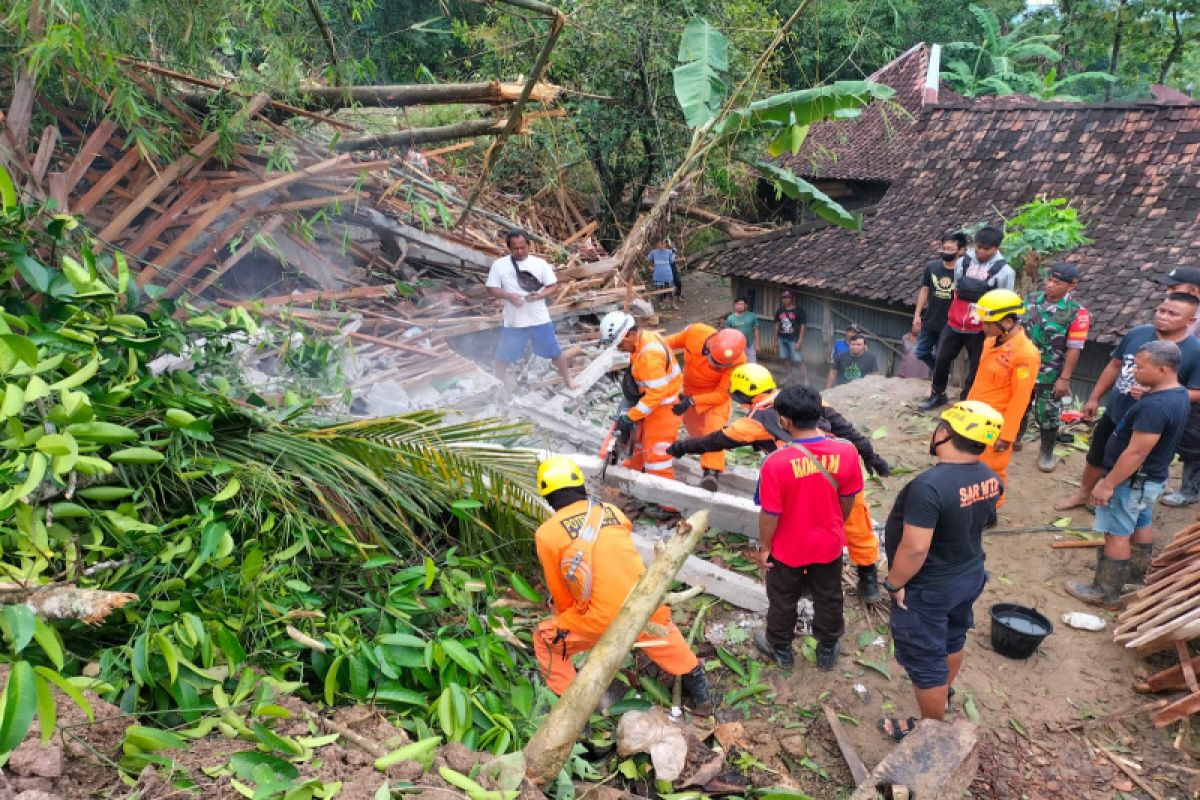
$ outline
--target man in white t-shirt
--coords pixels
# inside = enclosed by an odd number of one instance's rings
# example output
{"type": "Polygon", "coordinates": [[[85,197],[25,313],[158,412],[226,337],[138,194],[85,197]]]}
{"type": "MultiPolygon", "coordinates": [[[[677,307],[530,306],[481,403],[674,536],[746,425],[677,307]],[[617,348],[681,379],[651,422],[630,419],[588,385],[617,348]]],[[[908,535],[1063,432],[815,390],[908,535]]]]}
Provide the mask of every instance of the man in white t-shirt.
{"type": "Polygon", "coordinates": [[[505,236],[510,255],[493,261],[485,284],[490,294],[502,301],[503,324],[496,352],[496,375],[507,386],[507,368],[524,357],[527,344],[531,344],[536,356],[552,360],[562,376],[567,388],[574,388],[567,361],[558,342],[545,299],[553,294],[557,280],[551,264],[531,254],[530,238],[523,231],[513,230],[505,236]]]}

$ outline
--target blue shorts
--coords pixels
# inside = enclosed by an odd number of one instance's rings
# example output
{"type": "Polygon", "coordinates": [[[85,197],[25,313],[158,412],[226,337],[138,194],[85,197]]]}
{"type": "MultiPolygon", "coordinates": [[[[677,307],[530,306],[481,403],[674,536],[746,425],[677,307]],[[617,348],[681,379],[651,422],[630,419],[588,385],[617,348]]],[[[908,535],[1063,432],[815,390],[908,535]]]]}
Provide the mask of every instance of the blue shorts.
{"type": "Polygon", "coordinates": [[[908,609],[902,609],[893,601],[890,613],[890,628],[897,660],[906,671],[916,689],[927,689],[945,685],[948,680],[947,656],[961,651],[965,645],[967,631],[974,627],[973,604],[981,594],[988,576],[981,568],[947,583],[928,587],[910,586],[905,588],[904,602],[908,609]]]}
{"type": "Polygon", "coordinates": [[[796,346],[797,342],[789,339],[778,338],[779,350],[779,355],[782,360],[800,364],[803,360],[803,355],[796,346]]]}
{"type": "Polygon", "coordinates": [[[1152,510],[1157,499],[1164,489],[1165,482],[1144,481],[1135,489],[1131,479],[1123,482],[1116,487],[1107,506],[1097,506],[1095,512],[1094,531],[1119,536],[1129,536],[1136,530],[1149,527],[1152,521],[1152,510]]]}
{"type": "Polygon", "coordinates": [[[515,328],[502,326],[496,352],[496,360],[506,363],[515,363],[524,357],[527,343],[531,343],[534,354],[539,357],[547,359],[555,359],[561,355],[562,351],[557,339],[553,323],[547,323],[539,325],[515,328]]]}

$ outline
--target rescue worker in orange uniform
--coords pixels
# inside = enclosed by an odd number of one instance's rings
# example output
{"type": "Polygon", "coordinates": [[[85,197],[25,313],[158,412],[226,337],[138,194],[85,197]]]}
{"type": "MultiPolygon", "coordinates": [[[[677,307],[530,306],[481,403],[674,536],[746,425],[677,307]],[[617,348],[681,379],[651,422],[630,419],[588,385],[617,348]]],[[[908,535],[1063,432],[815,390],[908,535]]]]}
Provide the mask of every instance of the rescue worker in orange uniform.
{"type": "MultiPolygon", "coordinates": [[[[586,492],[583,473],[573,460],[564,456],[551,456],[540,464],[537,474],[538,490],[556,513],[535,531],[536,549],[553,602],[556,616],[537,625],[533,641],[536,658],[551,690],[561,695],[577,674],[571,658],[592,648],[618,613],[646,568],[631,538],[632,524],[616,506],[592,500],[586,492]]],[[[658,607],[639,639],[647,656],[665,672],[682,677],[682,688],[696,705],[706,705],[711,695],[704,669],[673,622],[667,605],[658,607]]]]}
{"type": "MultiPolygon", "coordinates": [[[[976,302],[974,312],[983,326],[985,340],[975,379],[966,399],[987,403],[1004,417],[1004,424],[998,440],[988,446],[980,460],[999,476],[1003,485],[1007,487],[1007,468],[1013,452],[1012,446],[1018,435],[1021,423],[1027,410],[1040,367],[1040,352],[1026,334],[1019,318],[1026,312],[1024,302],[1018,294],[1008,289],[995,289],[986,293],[976,302]]],[[[1005,498],[1003,493],[996,504],[997,508],[1003,505],[1005,498]]]]}
{"type": "MultiPolygon", "coordinates": [[[[618,433],[625,437],[632,434],[634,442],[630,458],[625,462],[625,467],[674,480],[673,459],[667,452],[667,446],[675,440],[679,421],[671,409],[679,400],[683,382],[680,368],[670,348],[658,334],[640,329],[631,315],[617,310],[605,315],[600,324],[601,343],[607,345],[616,342],[620,350],[631,354],[629,373],[640,397],[634,405],[617,418],[618,433]]],[[[646,509],[653,517],[675,512],[668,507],[660,507],[659,512],[646,509]]]]}
{"type": "MultiPolygon", "coordinates": [[[[674,456],[720,451],[745,446],[768,453],[790,442],[790,438],[780,425],[772,404],[779,390],[768,368],[755,364],[745,364],[733,370],[730,385],[731,398],[748,411],[747,416],[740,418],[718,431],[705,436],[677,441],[667,449],[674,456]]],[[[860,491],[844,524],[850,560],[857,567],[859,596],[869,603],[877,602],[881,597],[876,566],[879,558],[879,545],[864,496],[860,491]]],[[[885,477],[891,474],[889,464],[874,449],[869,440],[863,435],[835,409],[823,402],[819,428],[854,445],[869,472],[885,477]]]]}
{"type": "MultiPolygon", "coordinates": [[[[672,410],[682,418],[689,437],[697,437],[719,431],[730,422],[732,405],[729,393],[730,379],[734,369],[746,363],[745,353],[747,344],[744,334],[733,328],[717,330],[709,325],[696,323],[664,339],[672,350],[683,350],[683,394],[672,410]]],[[[700,460],[703,473],[700,488],[716,492],[719,476],[725,469],[725,450],[704,452],[700,460]]]]}

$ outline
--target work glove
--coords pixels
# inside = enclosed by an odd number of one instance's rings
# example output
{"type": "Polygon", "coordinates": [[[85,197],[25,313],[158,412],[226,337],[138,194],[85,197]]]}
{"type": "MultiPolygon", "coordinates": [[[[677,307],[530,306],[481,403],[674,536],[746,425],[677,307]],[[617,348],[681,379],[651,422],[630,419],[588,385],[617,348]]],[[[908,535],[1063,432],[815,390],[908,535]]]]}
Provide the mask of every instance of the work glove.
{"type": "Polygon", "coordinates": [[[694,406],[694,400],[690,396],[681,396],[680,400],[672,408],[672,412],[677,416],[682,416],[690,408],[694,406]]]}
{"type": "Polygon", "coordinates": [[[616,431],[619,437],[622,442],[628,441],[635,429],[636,423],[631,419],[627,413],[623,413],[616,419],[616,431]]]}
{"type": "Polygon", "coordinates": [[[673,442],[667,446],[666,453],[673,458],[677,458],[681,457],[685,454],[679,442],[673,442]]]}
{"type": "Polygon", "coordinates": [[[890,466],[886,460],[881,456],[877,454],[872,458],[864,463],[869,473],[883,477],[887,477],[891,475],[891,471],[890,466]]]}

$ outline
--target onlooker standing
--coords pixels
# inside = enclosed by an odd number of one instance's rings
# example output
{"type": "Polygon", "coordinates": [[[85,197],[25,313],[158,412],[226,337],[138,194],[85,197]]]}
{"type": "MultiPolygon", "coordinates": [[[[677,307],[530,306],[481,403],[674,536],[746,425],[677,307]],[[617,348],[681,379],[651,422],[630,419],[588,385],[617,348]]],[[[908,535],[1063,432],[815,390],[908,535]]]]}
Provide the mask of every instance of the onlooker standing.
{"type": "Polygon", "coordinates": [[[875,356],[868,352],[865,338],[859,333],[852,335],[848,342],[849,348],[837,356],[829,374],[826,388],[831,388],[835,385],[841,385],[861,378],[869,374],[877,373],[879,369],[875,356]]]}
{"type": "Polygon", "coordinates": [[[735,300],[732,313],[728,315],[725,322],[727,327],[740,331],[746,339],[747,345],[745,353],[746,363],[755,363],[757,348],[759,343],[758,320],[756,312],[748,310],[749,306],[748,302],[744,297],[740,297],[735,300]]]}
{"type": "Polygon", "coordinates": [[[1134,358],[1133,380],[1144,390],[1141,396],[1120,419],[1104,451],[1103,467],[1105,474],[1092,491],[1091,498],[1096,506],[1095,531],[1105,533],[1104,549],[1099,553],[1094,579],[1090,584],[1067,582],[1064,587],[1068,593],[1086,602],[1111,608],[1117,607],[1126,581],[1142,582],[1151,559],[1153,542],[1152,513],[1155,501],[1165,486],[1169,466],[1178,443],[1189,411],[1188,391],[1177,381],[1181,360],[1180,347],[1169,341],[1153,340],[1140,345],[1134,358]]]}
{"type": "MultiPolygon", "coordinates": [[[[648,256],[653,268],[651,279],[655,290],[661,290],[672,289],[676,283],[676,273],[674,265],[675,259],[675,251],[669,247],[665,241],[660,240],[648,256]]],[[[664,306],[671,301],[672,295],[668,293],[661,296],[664,306]]]]}
{"type": "Polygon", "coordinates": [[[1093,428],[1079,490],[1055,505],[1055,510],[1066,510],[1090,503],[1093,490],[1102,476],[1106,447],[1121,419],[1145,390],[1135,378],[1135,356],[1142,345],[1152,340],[1171,341],[1179,347],[1181,358],[1177,379],[1188,390],[1191,403],[1200,402],[1200,341],[1188,333],[1200,301],[1188,294],[1173,293],[1160,303],[1155,312],[1153,323],[1134,327],[1111,352],[1109,363],[1102,372],[1081,411],[1084,419],[1094,420],[1102,399],[1108,394],[1105,411],[1093,428]]]}
{"type": "Polygon", "coordinates": [[[935,366],[935,352],[941,332],[945,326],[953,295],[955,271],[955,263],[962,258],[966,250],[967,238],[962,232],[946,233],[941,239],[938,257],[926,263],[912,321],[912,333],[917,336],[915,356],[933,370],[935,366]]]}
{"type": "Polygon", "coordinates": [[[818,427],[823,407],[818,391],[800,384],[780,390],[773,403],[779,424],[792,442],[767,456],[761,467],[756,502],[760,505],[758,562],[766,572],[766,588],[769,604],[765,629],[755,632],[755,646],[786,668],[794,662],[792,648],[797,620],[797,604],[806,585],[812,593],[814,608],[813,634],[818,640],[816,659],[818,668],[827,671],[834,669],[843,632],[842,551],[846,543],[843,524],[864,484],[857,452],[850,442],[825,436],[818,427]]]}
{"type": "Polygon", "coordinates": [[[794,368],[799,365],[801,383],[808,383],[807,367],[803,357],[803,346],[807,322],[805,312],[796,305],[793,292],[785,288],[781,293],[781,305],[773,317],[775,324],[780,357],[787,366],[788,382],[794,382],[794,368]]]}
{"type": "Polygon", "coordinates": [[[835,341],[831,353],[831,364],[836,361],[838,356],[843,353],[849,351],[850,347],[850,340],[856,335],[861,333],[860,329],[853,323],[849,323],[847,326],[841,339],[835,341]]]}
{"type": "Polygon", "coordinates": [[[982,325],[974,316],[972,307],[987,291],[998,288],[1012,290],[1015,284],[1015,272],[1006,262],[999,250],[1004,235],[997,227],[985,226],[975,234],[974,248],[958,261],[955,270],[955,287],[945,326],[939,338],[929,398],[918,407],[923,411],[930,411],[948,402],[946,391],[953,362],[964,348],[968,353],[968,369],[960,397],[965,399],[973,383],[983,345],[982,325]]]}
{"type": "Polygon", "coordinates": [[[527,344],[531,344],[535,356],[552,360],[562,377],[567,388],[574,388],[567,360],[558,342],[545,299],[553,294],[557,279],[549,262],[531,254],[531,243],[527,233],[514,229],[505,236],[510,255],[497,259],[491,266],[485,284],[490,295],[502,301],[502,326],[496,351],[497,377],[509,388],[507,372],[509,365],[520,361],[525,355],[527,344]]]}
{"type": "MultiPolygon", "coordinates": [[[[1026,301],[1025,327],[1030,339],[1040,352],[1040,364],[1031,408],[1040,432],[1038,470],[1048,473],[1053,471],[1057,462],[1054,452],[1061,423],[1062,399],[1070,395],[1070,382],[1086,341],[1091,322],[1089,312],[1070,295],[1078,285],[1079,272],[1075,264],[1059,263],[1050,267],[1043,291],[1032,293],[1026,301]]],[[[1031,415],[1027,412],[1016,441],[1021,440],[1031,415]]]]}
{"type": "MultiPolygon", "coordinates": [[[[1193,504],[1200,500],[1200,404],[1193,403],[1177,452],[1182,462],[1183,472],[1179,491],[1163,495],[1159,500],[1165,505],[1177,507],[1193,504]]],[[[1168,286],[1168,293],[1184,293],[1200,299],[1200,268],[1192,267],[1175,268],[1155,282],[1168,286]]],[[[1200,319],[1199,314],[1188,330],[1193,337],[1197,336],[1200,319]]]]}
{"type": "MultiPolygon", "coordinates": [[[[885,526],[885,546],[890,568],[884,586],[891,596],[890,625],[896,658],[912,680],[921,717],[942,720],[947,709],[950,690],[963,664],[966,633],[974,626],[973,607],[987,580],[981,530],[995,513],[995,504],[1003,488],[998,476],[979,459],[986,447],[998,441],[1004,421],[999,412],[982,402],[967,400],[946,409],[930,438],[929,448],[938,463],[912,480],[898,495],[885,526]]],[[[881,719],[879,728],[897,741],[913,729],[916,720],[881,719]]]]}

